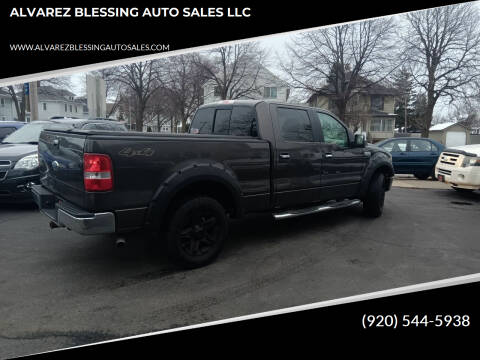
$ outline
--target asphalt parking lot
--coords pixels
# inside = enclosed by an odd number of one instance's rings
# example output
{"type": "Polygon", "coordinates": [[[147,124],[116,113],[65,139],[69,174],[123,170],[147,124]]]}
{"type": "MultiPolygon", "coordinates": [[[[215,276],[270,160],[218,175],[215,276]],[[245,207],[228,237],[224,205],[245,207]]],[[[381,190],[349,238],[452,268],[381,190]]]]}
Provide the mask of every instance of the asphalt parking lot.
{"type": "Polygon", "coordinates": [[[83,237],[63,229],[49,230],[47,221],[32,206],[0,206],[0,358],[9,357],[209,321],[441,279],[480,272],[480,223],[478,219],[480,208],[480,192],[464,195],[449,189],[416,189],[395,187],[387,195],[383,217],[373,220],[363,216],[359,207],[275,222],[266,216],[249,218],[231,225],[229,241],[217,262],[207,267],[190,271],[181,271],[172,267],[160,253],[154,237],[141,233],[120,249],[113,247],[113,239],[106,237],[83,237]]]}

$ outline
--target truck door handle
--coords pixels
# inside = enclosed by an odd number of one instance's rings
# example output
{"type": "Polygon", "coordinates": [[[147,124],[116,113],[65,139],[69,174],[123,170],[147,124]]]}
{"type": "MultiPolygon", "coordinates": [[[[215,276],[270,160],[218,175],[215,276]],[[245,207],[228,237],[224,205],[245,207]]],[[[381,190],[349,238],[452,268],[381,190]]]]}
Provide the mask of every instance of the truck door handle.
{"type": "Polygon", "coordinates": [[[331,153],[326,153],[325,156],[325,158],[332,158],[333,156],[333,154],[331,153]]]}
{"type": "Polygon", "coordinates": [[[290,154],[286,153],[281,153],[280,156],[281,159],[290,159],[290,154]]]}

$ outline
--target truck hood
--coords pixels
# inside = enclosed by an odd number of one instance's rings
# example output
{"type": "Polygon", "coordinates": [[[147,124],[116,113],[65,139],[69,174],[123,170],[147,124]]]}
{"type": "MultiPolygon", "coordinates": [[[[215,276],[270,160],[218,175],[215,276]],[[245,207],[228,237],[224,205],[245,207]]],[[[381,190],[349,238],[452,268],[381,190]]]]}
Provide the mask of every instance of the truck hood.
{"type": "Polygon", "coordinates": [[[444,150],[445,151],[453,150],[453,151],[461,153],[465,155],[472,156],[480,156],[480,144],[471,144],[473,145],[468,145],[452,147],[449,148],[444,150]]]}
{"type": "Polygon", "coordinates": [[[33,154],[37,152],[38,146],[33,144],[0,144],[0,159],[5,160],[16,161],[27,155],[33,154]]]}

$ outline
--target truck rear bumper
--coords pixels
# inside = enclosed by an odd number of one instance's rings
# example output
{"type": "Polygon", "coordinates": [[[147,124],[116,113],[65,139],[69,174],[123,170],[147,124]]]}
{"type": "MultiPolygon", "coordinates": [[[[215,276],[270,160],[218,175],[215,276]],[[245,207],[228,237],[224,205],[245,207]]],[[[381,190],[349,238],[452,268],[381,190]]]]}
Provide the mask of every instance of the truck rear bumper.
{"type": "Polygon", "coordinates": [[[41,212],[47,216],[54,223],[59,227],[65,227],[78,233],[84,235],[106,234],[115,233],[115,216],[113,212],[92,213],[88,213],[61,199],[41,185],[33,185],[31,189],[33,197],[41,212]]]}

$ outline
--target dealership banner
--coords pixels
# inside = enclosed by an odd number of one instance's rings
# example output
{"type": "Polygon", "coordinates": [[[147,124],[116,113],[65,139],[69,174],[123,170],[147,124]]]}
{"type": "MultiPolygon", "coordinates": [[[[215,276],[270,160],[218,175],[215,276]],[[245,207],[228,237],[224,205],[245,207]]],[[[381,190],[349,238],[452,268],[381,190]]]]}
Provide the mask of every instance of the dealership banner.
{"type": "Polygon", "coordinates": [[[363,2],[327,2],[315,3],[304,1],[282,4],[275,2],[259,2],[240,0],[226,1],[164,1],[160,2],[141,0],[122,5],[115,1],[86,1],[50,1],[41,5],[31,1],[3,1],[0,6],[3,35],[0,41],[2,60],[0,79],[8,78],[139,56],[172,52],[184,49],[244,39],[374,17],[453,3],[455,1],[387,2],[370,5],[363,2]]]}

